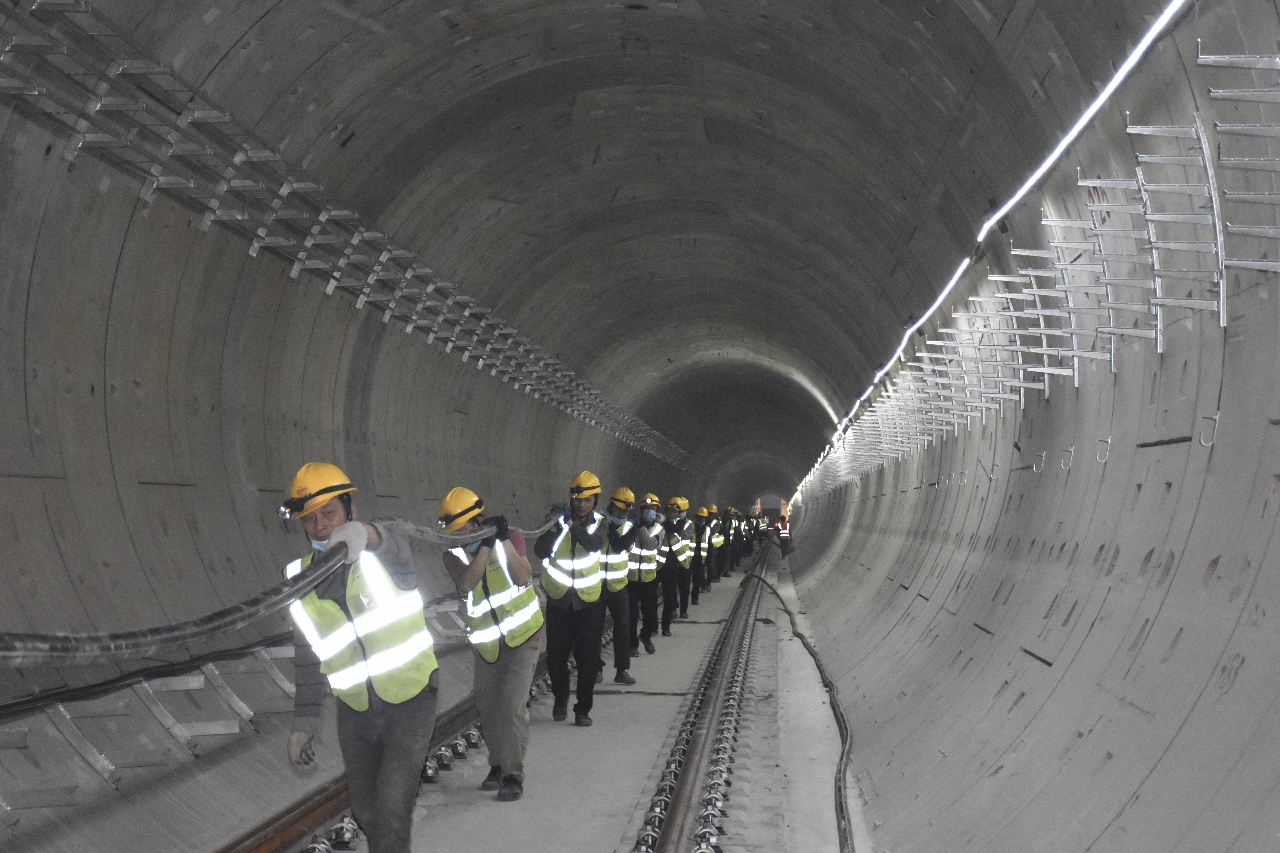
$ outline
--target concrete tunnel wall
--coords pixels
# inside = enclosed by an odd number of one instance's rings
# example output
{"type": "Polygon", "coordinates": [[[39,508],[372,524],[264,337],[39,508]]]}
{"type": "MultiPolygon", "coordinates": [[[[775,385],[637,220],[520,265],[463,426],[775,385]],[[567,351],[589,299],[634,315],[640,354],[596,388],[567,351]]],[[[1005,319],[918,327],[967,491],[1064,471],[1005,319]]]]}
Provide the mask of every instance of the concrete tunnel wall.
{"type": "MultiPolygon", "coordinates": [[[[61,135],[2,103],[3,363],[0,631],[115,631],[191,619],[272,586],[302,541],[274,513],[294,467],[310,458],[333,458],[358,482],[361,513],[430,521],[438,495],[464,482],[529,528],[582,466],[639,489],[745,506],[762,493],[791,494],[852,402],[968,250],[992,199],[1006,199],[1077,115],[1161,6],[1139,1],[1090,6],[1012,1],[849,6],[680,3],[648,9],[428,4],[99,4],[141,48],[193,82],[368,218],[703,463],[703,470],[680,473],[384,324],[268,255],[248,258],[245,243],[164,197],[140,201],[136,182],[82,152],[69,169],[61,135]]],[[[877,849],[1267,849],[1275,834],[1274,658],[1271,451],[1277,328],[1269,275],[1247,271],[1230,278],[1228,329],[1190,311],[1175,316],[1163,356],[1144,343],[1118,345],[1117,374],[1091,362],[1076,390],[1068,382],[878,473],[800,501],[792,566],[855,729],[854,772],[877,849]],[[1197,433],[1221,409],[1216,444],[1138,445],[1197,433]],[[1103,437],[1113,437],[1106,466],[1092,461],[1103,437]],[[1067,446],[1078,450],[1070,472],[1057,464],[1067,446]],[[1025,468],[1044,449],[1044,474],[1025,468]]],[[[1273,52],[1280,21],[1270,4],[1203,2],[1185,15],[1047,182],[1007,218],[1016,244],[1046,246],[1039,210],[1085,216],[1075,165],[1102,176],[1131,173],[1135,144],[1123,131],[1122,108],[1141,124],[1185,124],[1196,109],[1219,121],[1271,123],[1270,106],[1209,103],[1206,87],[1274,84],[1269,74],[1196,67],[1196,36],[1215,54],[1273,52]]],[[[172,806],[243,814],[239,794],[302,790],[283,765],[280,720],[256,747],[221,746],[167,771],[142,771],[123,802],[70,759],[33,767],[25,751],[0,750],[6,786],[55,785],[71,772],[93,810],[24,812],[8,842],[77,850],[90,829],[128,834],[144,792],[165,781],[172,806]]],[[[111,678],[117,669],[3,671],[3,699],[111,678]]],[[[1016,268],[996,235],[956,298],[992,290],[984,275],[1016,268]]],[[[423,580],[436,595],[448,591],[434,552],[422,551],[423,580]]],[[[1273,242],[1244,237],[1227,242],[1232,256],[1263,258],[1273,242]]],[[[200,815],[195,838],[221,841],[238,829],[200,815]]],[[[279,618],[221,643],[239,646],[284,629],[279,618]]],[[[1233,191],[1273,191],[1269,175],[1234,175],[1233,191]]],[[[450,696],[466,689],[466,666],[449,663],[450,696]]],[[[1264,142],[1239,156],[1272,156],[1264,142]]]]}

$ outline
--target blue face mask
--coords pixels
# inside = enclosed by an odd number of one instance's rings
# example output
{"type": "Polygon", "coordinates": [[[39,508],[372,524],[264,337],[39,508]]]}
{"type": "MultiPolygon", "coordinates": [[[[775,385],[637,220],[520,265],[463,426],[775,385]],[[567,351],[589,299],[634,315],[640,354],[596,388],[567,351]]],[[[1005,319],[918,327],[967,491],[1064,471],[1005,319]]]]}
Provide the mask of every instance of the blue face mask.
{"type": "Polygon", "coordinates": [[[628,520],[625,517],[621,518],[614,516],[610,516],[610,520],[613,525],[619,526],[628,520]]]}
{"type": "Polygon", "coordinates": [[[642,510],[642,518],[647,523],[652,523],[656,520],[657,514],[655,510],[649,509],[642,510]]]}
{"type": "Polygon", "coordinates": [[[467,544],[465,547],[466,552],[470,554],[475,554],[480,546],[481,542],[479,539],[475,541],[467,544]]]}
{"type": "Polygon", "coordinates": [[[310,538],[311,547],[315,550],[323,552],[327,549],[327,541],[318,541],[310,538]]]}

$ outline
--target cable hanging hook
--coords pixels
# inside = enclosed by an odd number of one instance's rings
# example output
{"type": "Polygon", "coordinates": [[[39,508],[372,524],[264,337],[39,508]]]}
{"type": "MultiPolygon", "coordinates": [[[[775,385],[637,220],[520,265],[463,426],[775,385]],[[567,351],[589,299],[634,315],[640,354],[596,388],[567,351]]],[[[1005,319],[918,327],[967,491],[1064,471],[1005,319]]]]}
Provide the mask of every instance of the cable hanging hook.
{"type": "Polygon", "coordinates": [[[1045,462],[1047,454],[1047,451],[1042,451],[1039,455],[1039,467],[1033,462],[1032,471],[1038,474],[1043,472],[1045,466],[1045,462]]]}
{"type": "Polygon", "coordinates": [[[1207,443],[1204,439],[1204,434],[1202,429],[1199,436],[1199,443],[1203,446],[1208,447],[1213,446],[1216,442],[1216,436],[1219,422],[1220,412],[1219,410],[1213,417],[1205,416],[1201,418],[1205,420],[1211,420],[1214,422],[1212,437],[1207,443]]]}
{"type": "Polygon", "coordinates": [[[1098,441],[1106,444],[1105,455],[1103,455],[1101,451],[1095,454],[1096,461],[1100,463],[1106,463],[1109,458],[1110,449],[1112,438],[1113,437],[1109,436],[1105,439],[1099,439],[1098,441]]]}
{"type": "Polygon", "coordinates": [[[1064,451],[1070,455],[1059,462],[1063,470],[1070,470],[1074,461],[1074,454],[1075,446],[1073,445],[1064,451]]]}

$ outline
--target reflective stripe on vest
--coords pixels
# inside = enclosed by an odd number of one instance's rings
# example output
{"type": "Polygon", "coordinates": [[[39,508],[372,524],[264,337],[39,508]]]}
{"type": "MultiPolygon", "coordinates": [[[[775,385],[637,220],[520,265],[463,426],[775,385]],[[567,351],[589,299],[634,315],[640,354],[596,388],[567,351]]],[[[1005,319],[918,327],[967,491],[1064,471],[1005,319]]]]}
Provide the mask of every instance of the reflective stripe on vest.
{"type": "Polygon", "coordinates": [[[712,531],[711,540],[711,545],[717,549],[722,548],[725,542],[725,537],[722,531],[723,526],[720,520],[716,519],[711,523],[710,527],[712,531]]]}
{"type": "MultiPolygon", "coordinates": [[[[603,556],[605,578],[608,589],[613,592],[618,592],[625,588],[628,580],[628,572],[629,550],[616,553],[611,552],[611,547],[606,540],[605,550],[603,556]]],[[[626,535],[634,524],[630,519],[617,526],[617,535],[621,537],[626,535]]]]}
{"type": "Polygon", "coordinates": [[[704,527],[700,536],[695,528],[692,548],[694,555],[704,561],[709,557],[711,550],[711,533],[708,525],[704,527]]]}
{"type": "MultiPolygon", "coordinates": [[[[650,549],[642,548],[637,544],[633,544],[629,557],[628,571],[629,579],[633,581],[646,582],[653,581],[656,577],[658,558],[658,547],[650,549]]],[[[647,530],[649,536],[658,542],[662,529],[660,522],[655,522],[653,526],[647,530]]]]}
{"type": "MultiPolygon", "coordinates": [[[[357,711],[369,708],[368,684],[382,700],[395,704],[416,696],[425,687],[437,666],[431,634],[426,625],[422,599],[417,589],[399,590],[376,555],[366,550],[348,570],[345,598],[351,619],[334,600],[322,599],[313,591],[290,604],[291,615],[320,661],[320,667],[336,696],[357,711]]],[[[286,566],[285,577],[293,577],[311,563],[312,554],[286,566]]]]}
{"type": "MultiPolygon", "coordinates": [[[[518,585],[511,579],[505,548],[498,543],[491,549],[483,579],[470,592],[466,598],[466,618],[469,640],[483,658],[491,664],[499,658],[501,642],[504,638],[508,647],[517,648],[542,627],[544,619],[532,584],[518,585]],[[485,584],[490,592],[485,595],[485,584]]],[[[470,555],[462,548],[455,548],[450,552],[465,565],[470,565],[470,555]]]]}
{"type": "MultiPolygon", "coordinates": [[[[577,556],[577,546],[569,533],[570,527],[562,518],[559,523],[561,530],[552,547],[551,555],[543,561],[542,586],[549,598],[560,599],[571,588],[575,589],[580,599],[588,604],[599,599],[604,574],[601,568],[602,556],[601,551],[584,551],[581,556],[577,556]]],[[[593,521],[587,528],[588,533],[594,533],[603,521],[603,515],[593,511],[593,521]]]]}
{"type": "Polygon", "coordinates": [[[664,529],[658,556],[660,562],[665,563],[669,558],[673,558],[682,564],[685,569],[691,566],[693,549],[689,534],[690,530],[689,524],[686,520],[676,532],[669,532],[664,529]]]}

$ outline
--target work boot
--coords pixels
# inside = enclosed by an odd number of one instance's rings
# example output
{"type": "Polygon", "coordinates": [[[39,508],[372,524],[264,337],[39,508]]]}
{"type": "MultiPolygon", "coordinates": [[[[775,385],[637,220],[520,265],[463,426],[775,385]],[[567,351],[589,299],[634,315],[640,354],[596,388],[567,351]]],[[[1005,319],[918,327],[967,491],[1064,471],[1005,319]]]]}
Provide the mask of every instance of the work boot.
{"type": "Polygon", "coordinates": [[[711,592],[711,588],[710,583],[708,583],[703,586],[702,591],[702,592],[707,593],[711,592]]]}
{"type": "Polygon", "coordinates": [[[640,645],[636,643],[630,646],[629,652],[630,656],[636,656],[639,652],[640,645]]]}
{"type": "Polygon", "coordinates": [[[496,800],[505,802],[518,800],[522,797],[523,791],[522,780],[514,775],[508,775],[502,778],[501,786],[495,798],[496,800]]]}
{"type": "Polygon", "coordinates": [[[567,699],[565,700],[556,700],[554,704],[552,716],[554,721],[564,721],[567,717],[567,699]]]}
{"type": "Polygon", "coordinates": [[[687,609],[685,610],[681,610],[680,613],[679,618],[683,620],[689,618],[688,615],[687,609]]]}
{"type": "Polygon", "coordinates": [[[671,637],[673,632],[668,628],[663,628],[661,634],[665,637],[671,637]]]}
{"type": "Polygon", "coordinates": [[[592,720],[587,713],[579,712],[575,712],[575,725],[579,727],[588,727],[592,725],[592,720]]]}
{"type": "Polygon", "coordinates": [[[629,675],[627,670],[618,669],[614,679],[613,678],[614,683],[621,684],[633,685],[637,683],[635,678],[629,675]]]}
{"type": "Polygon", "coordinates": [[[652,655],[657,651],[653,643],[649,640],[645,640],[643,644],[646,652],[647,653],[652,655]]]}
{"type": "Polygon", "coordinates": [[[502,785],[504,780],[500,766],[492,766],[488,774],[480,786],[480,790],[487,791],[497,791],[502,785]]]}

